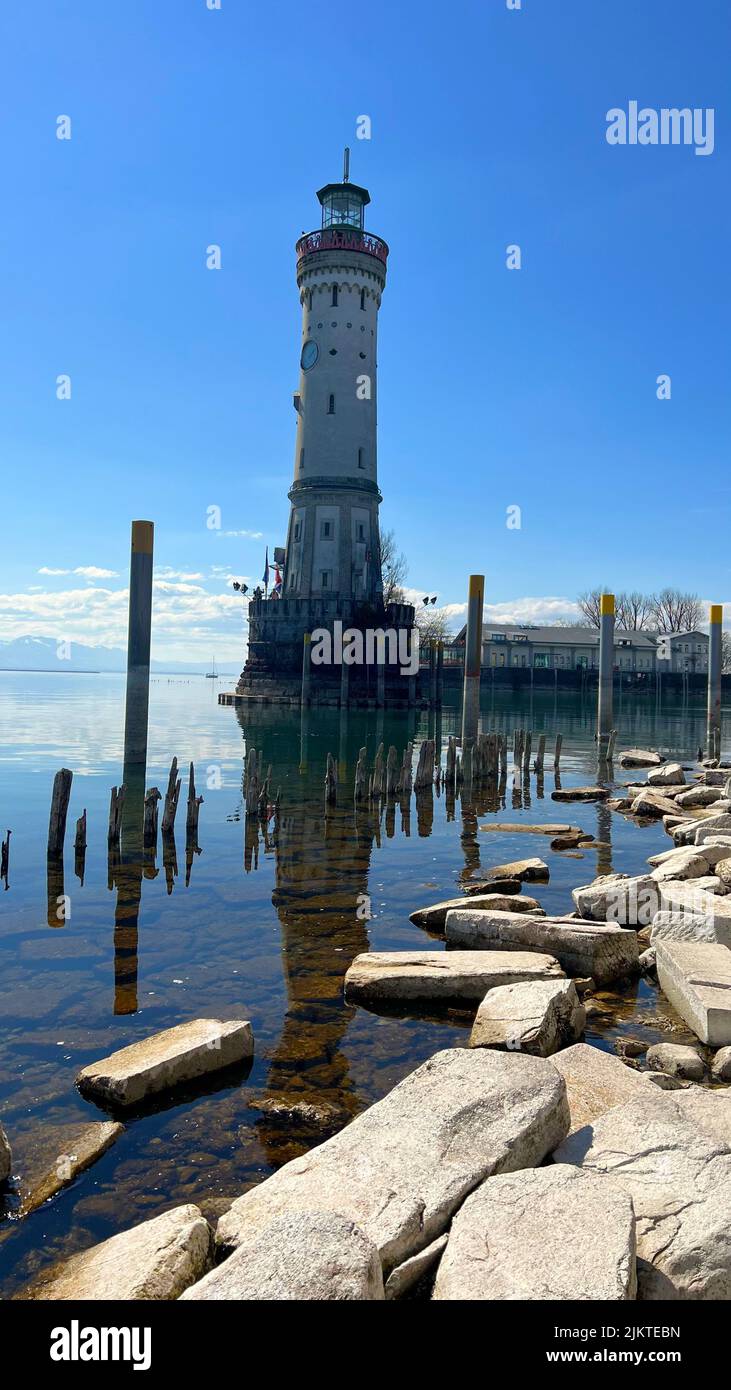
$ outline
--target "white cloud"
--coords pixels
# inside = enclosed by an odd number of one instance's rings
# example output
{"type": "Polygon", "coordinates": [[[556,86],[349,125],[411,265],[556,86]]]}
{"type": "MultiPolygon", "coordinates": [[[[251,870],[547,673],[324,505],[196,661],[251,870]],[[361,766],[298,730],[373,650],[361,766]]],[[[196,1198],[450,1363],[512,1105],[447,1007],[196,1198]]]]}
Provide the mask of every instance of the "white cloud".
{"type": "Polygon", "coordinates": [[[225,530],[227,531],[218,530],[213,533],[219,538],[226,537],[242,537],[257,540],[263,539],[264,533],[259,531],[243,530],[225,530]]]}
{"type": "Polygon", "coordinates": [[[38,569],[37,573],[41,575],[50,576],[68,575],[70,572],[68,569],[52,568],[44,566],[38,569]]]}
{"type": "Polygon", "coordinates": [[[179,580],[184,582],[205,580],[205,576],[199,572],[185,572],[173,569],[168,566],[163,566],[154,569],[154,578],[164,580],[179,580]]]}
{"type": "Polygon", "coordinates": [[[73,569],[54,568],[45,566],[38,569],[37,573],[46,576],[66,576],[72,574],[81,576],[90,580],[118,578],[118,572],[94,566],[79,566],[73,569]]]}

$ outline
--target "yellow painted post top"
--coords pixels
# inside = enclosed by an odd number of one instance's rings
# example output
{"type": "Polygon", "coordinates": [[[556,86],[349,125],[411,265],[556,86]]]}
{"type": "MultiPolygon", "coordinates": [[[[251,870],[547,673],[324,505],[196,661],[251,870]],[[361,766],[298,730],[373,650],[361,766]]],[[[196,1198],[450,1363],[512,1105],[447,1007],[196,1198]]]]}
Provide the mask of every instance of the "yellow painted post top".
{"type": "Polygon", "coordinates": [[[600,596],[600,616],[615,615],[615,596],[610,593],[605,593],[600,596]]]}
{"type": "Polygon", "coordinates": [[[469,599],[479,599],[481,602],[484,592],[484,575],[471,575],[469,581],[469,599]]]}
{"type": "Polygon", "coordinates": [[[305,645],[310,644],[311,642],[311,632],[305,632],[303,636],[303,640],[305,645]]]}
{"type": "Polygon", "coordinates": [[[153,554],[154,523],[142,520],[132,521],[132,536],[131,545],[132,553],[153,554]]]}
{"type": "Polygon", "coordinates": [[[717,604],[712,604],[710,607],[710,623],[721,625],[723,620],[723,605],[717,604]]]}

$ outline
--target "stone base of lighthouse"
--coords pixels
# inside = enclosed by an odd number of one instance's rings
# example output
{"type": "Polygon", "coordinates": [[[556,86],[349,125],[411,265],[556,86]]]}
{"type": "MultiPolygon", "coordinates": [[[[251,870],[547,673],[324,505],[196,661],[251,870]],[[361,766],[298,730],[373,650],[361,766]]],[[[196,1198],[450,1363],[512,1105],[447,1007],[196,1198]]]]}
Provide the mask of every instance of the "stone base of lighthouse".
{"type": "MultiPolygon", "coordinates": [[[[345,629],[397,631],[409,633],[409,651],[415,622],[414,606],[404,604],[376,605],[369,603],[330,598],[293,599],[271,599],[258,598],[249,603],[249,643],[247,660],[235,691],[235,703],[273,703],[299,705],[302,700],[304,634],[325,629],[333,633],[336,621],[345,629]]],[[[400,664],[388,662],[382,666],[382,678],[376,663],[348,666],[347,671],[347,704],[384,704],[391,708],[406,707],[415,701],[416,680],[401,674],[400,664]]],[[[311,704],[338,705],[343,694],[341,664],[317,665],[310,665],[308,700],[311,704]]]]}

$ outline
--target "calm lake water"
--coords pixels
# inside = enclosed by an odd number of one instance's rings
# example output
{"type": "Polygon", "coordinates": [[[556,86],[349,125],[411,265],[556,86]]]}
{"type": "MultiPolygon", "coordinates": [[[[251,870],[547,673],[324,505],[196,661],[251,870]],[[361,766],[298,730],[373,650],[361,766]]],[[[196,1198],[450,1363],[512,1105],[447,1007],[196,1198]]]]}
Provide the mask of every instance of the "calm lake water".
{"type": "MultiPolygon", "coordinates": [[[[634,873],[669,842],[660,825],[639,829],[595,804],[561,806],[551,800],[554,783],[550,757],[543,788],[531,775],[529,796],[514,792],[510,776],[504,798],[466,808],[437,795],[380,813],[352,809],[352,779],[358,748],[365,743],[371,762],[379,740],[402,751],[409,738],[446,737],[457,728],[457,710],[445,709],[436,728],[424,712],[380,717],[376,711],[312,712],[304,729],[297,710],[245,713],[217,705],[217,692],[229,682],[157,677],[152,681],[147,784],[165,788],[171,757],[177,755],[184,777],[177,823],[176,864],[148,863],[140,884],[117,872],[110,889],[106,836],[110,788],[121,780],[124,678],[115,676],[0,673],[0,830],[12,829],[9,888],[0,894],[0,1113],[14,1150],[14,1172],[21,1180],[32,1171],[48,1127],[106,1118],[74,1090],[79,1068],[152,1032],[198,1016],[251,1019],[257,1046],[252,1070],[127,1121],[125,1133],[101,1160],[37,1212],[19,1221],[13,1192],[0,1210],[0,1293],[7,1297],[46,1264],[182,1202],[197,1202],[213,1217],[224,1199],[239,1194],[373,1102],[437,1049],[466,1043],[469,1019],[382,1018],[343,1004],[341,979],[355,954],[371,949],[440,949],[408,919],[410,910],[458,893],[461,878],[497,863],[536,854],[550,862],[551,883],[529,887],[549,913],[572,910],[571,888],[610,868],[634,873]],[[68,918],[50,926],[45,851],[53,774],[64,765],[74,772],[66,845],[64,890],[71,904],[68,918]],[[259,749],[282,796],[278,828],[245,827],[240,776],[247,745],[259,749]],[[497,820],[573,822],[606,846],[570,856],[551,852],[546,836],[486,832],[481,827],[497,820]],[[199,852],[185,861],[185,800],[190,759],[201,795],[199,852]],[[328,750],[347,768],[340,804],[325,824],[322,788],[328,750]],[[85,807],[89,825],[83,887],[74,871],[74,823],[85,807]],[[372,917],[364,918],[364,894],[370,898],[372,917]]],[[[484,730],[524,728],[563,736],[562,786],[595,781],[594,708],[576,694],[483,697],[484,730]]],[[[650,696],[621,699],[615,710],[620,748],[638,744],[690,759],[705,738],[702,706],[670,703],[660,711],[650,696]]],[[[613,999],[615,1019],[587,1030],[587,1039],[610,1049],[621,1031],[658,1039],[657,991],[642,981],[613,999]]],[[[616,765],[618,783],[633,779],[616,765]]],[[[660,997],[661,1015],[673,1013],[660,997]]]]}

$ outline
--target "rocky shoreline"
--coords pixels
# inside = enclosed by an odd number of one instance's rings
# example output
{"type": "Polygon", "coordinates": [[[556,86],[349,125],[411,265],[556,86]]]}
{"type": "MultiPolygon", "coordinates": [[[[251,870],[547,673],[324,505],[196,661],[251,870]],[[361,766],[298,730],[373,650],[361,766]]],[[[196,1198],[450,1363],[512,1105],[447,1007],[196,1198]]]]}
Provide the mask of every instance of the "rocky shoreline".
{"type": "MultiPolygon", "coordinates": [[[[731,882],[731,770],[712,761],[685,768],[644,750],[630,750],[618,759],[623,766],[649,768],[646,783],[627,783],[624,796],[607,797],[606,788],[568,788],[564,799],[604,799],[608,809],[641,825],[661,820],[674,847],[649,859],[646,875],[607,874],[573,890],[575,914],[549,917],[523,884],[538,892],[551,871],[540,858],[495,866],[459,898],[416,909],[411,921],[441,942],[440,949],[367,953],[354,958],[345,978],[346,1001],[376,1013],[418,1016],[455,1008],[473,1019],[467,1046],[440,1050],[350,1123],[231,1202],[213,1229],[198,1205],[178,1206],[54,1265],[15,1296],[22,1299],[383,1300],[728,1299],[731,1295],[731,1237],[726,1231],[724,1194],[731,1193],[731,882]],[[698,1040],[696,1046],[625,1039],[618,1057],[580,1041],[602,989],[649,974],[698,1040]]],[[[80,1071],[78,1091],[108,1113],[104,1122],[79,1126],[65,1164],[49,1160],[48,1173],[23,1199],[24,1216],[85,1171],[123,1132],[124,1117],[214,1073],[249,1066],[255,1045],[248,1020],[200,1019],[157,1033],[80,1071]]],[[[559,850],[591,840],[574,826],[543,826],[559,850]]],[[[11,1140],[0,1127],[0,1184],[12,1179],[11,1140]]]]}

